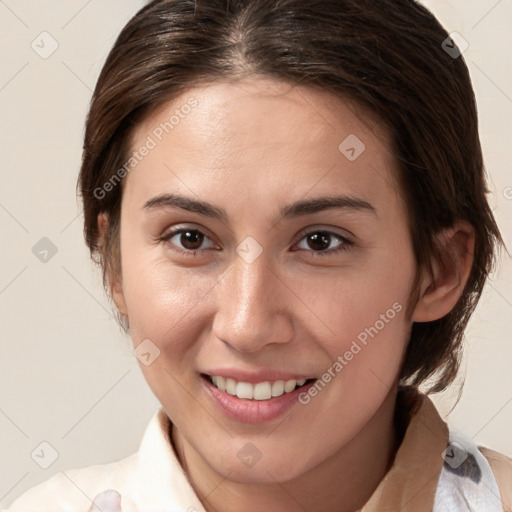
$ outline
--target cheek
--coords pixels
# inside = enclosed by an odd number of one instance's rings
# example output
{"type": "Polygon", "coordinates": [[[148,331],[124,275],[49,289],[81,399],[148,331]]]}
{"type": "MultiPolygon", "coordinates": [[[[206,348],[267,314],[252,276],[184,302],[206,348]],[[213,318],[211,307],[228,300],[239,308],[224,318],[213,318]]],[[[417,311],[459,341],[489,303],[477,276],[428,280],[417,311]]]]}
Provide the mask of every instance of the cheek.
{"type": "MultiPolygon", "coordinates": [[[[150,388],[162,404],[171,404],[175,415],[190,407],[187,393],[183,393],[183,388],[197,393],[195,375],[189,370],[195,367],[195,361],[200,344],[198,342],[204,334],[207,326],[209,297],[208,292],[215,284],[214,280],[206,276],[200,277],[194,274],[193,270],[187,270],[171,265],[168,261],[152,260],[147,253],[141,255],[133,252],[123,260],[123,289],[129,317],[130,333],[136,353],[140,344],[139,353],[146,352],[145,345],[151,353],[159,354],[154,359],[152,354],[150,365],[145,365],[143,359],[139,359],[139,365],[150,388]]],[[[173,416],[174,421],[179,421],[179,417],[173,416]]]]}
{"type": "Polygon", "coordinates": [[[146,262],[138,267],[133,274],[129,275],[125,281],[124,292],[128,310],[132,335],[136,333],[149,337],[153,336],[161,340],[166,332],[168,337],[179,338],[178,334],[188,326],[196,319],[199,312],[203,311],[206,304],[208,291],[214,285],[215,280],[207,276],[200,278],[191,273],[173,269],[166,262],[158,263],[146,262]]]}
{"type": "Polygon", "coordinates": [[[130,320],[130,327],[132,334],[135,328],[147,327],[151,324],[156,331],[160,326],[169,328],[174,323],[185,317],[186,313],[199,303],[203,292],[201,288],[201,280],[196,277],[193,270],[174,265],[163,257],[162,253],[157,246],[148,247],[148,241],[128,232],[123,234],[121,247],[122,259],[123,292],[130,320]]]}
{"type": "Polygon", "coordinates": [[[357,297],[353,294],[341,295],[325,304],[336,304],[326,316],[329,320],[330,334],[317,338],[330,361],[330,365],[326,367],[323,380],[330,382],[335,376],[341,376],[335,379],[338,384],[352,394],[364,396],[364,392],[377,384],[384,383],[387,387],[391,386],[397,375],[408,336],[409,327],[405,317],[406,306],[405,302],[406,294],[388,289],[379,291],[372,288],[373,293],[367,296],[362,289],[357,291],[362,295],[357,297]]]}
{"type": "Polygon", "coordinates": [[[331,373],[345,373],[344,379],[361,382],[363,386],[368,382],[364,380],[381,378],[388,385],[394,380],[410,333],[410,325],[405,315],[410,289],[414,275],[415,267],[414,259],[409,248],[405,244],[401,248],[398,244],[394,250],[388,249],[382,251],[365,264],[365,272],[349,272],[335,279],[325,279],[317,289],[314,307],[329,328],[329,334],[321,336],[323,347],[333,364],[338,361],[336,368],[331,368],[331,373]]]}

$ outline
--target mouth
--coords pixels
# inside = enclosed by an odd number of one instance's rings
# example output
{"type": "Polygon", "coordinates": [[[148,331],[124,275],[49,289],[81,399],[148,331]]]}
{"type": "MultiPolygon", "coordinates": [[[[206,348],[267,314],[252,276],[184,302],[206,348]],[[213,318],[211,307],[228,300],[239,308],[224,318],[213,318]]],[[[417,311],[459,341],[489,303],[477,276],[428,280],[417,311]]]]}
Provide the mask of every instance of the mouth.
{"type": "Polygon", "coordinates": [[[262,381],[262,382],[253,383],[238,381],[232,378],[227,378],[220,376],[201,374],[201,377],[206,380],[216,388],[225,393],[239,399],[257,401],[267,401],[292,393],[301,388],[305,388],[317,380],[316,378],[293,380],[262,381]]]}

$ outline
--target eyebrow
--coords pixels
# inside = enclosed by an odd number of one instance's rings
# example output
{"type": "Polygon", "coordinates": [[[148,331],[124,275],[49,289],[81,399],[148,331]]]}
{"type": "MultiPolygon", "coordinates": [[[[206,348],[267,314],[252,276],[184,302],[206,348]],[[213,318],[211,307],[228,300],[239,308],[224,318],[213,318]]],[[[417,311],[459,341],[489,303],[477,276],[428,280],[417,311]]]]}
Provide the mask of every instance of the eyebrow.
{"type": "MultiPolygon", "coordinates": [[[[291,218],[295,218],[303,215],[312,214],[329,209],[335,209],[367,212],[377,215],[376,208],[366,201],[358,197],[346,195],[337,195],[335,196],[320,197],[306,200],[301,200],[283,207],[280,212],[281,219],[291,218]]],[[[205,201],[197,200],[178,194],[162,194],[147,201],[143,206],[142,210],[150,210],[160,208],[173,207],[196,213],[222,221],[227,222],[228,216],[225,210],[205,201]]]]}

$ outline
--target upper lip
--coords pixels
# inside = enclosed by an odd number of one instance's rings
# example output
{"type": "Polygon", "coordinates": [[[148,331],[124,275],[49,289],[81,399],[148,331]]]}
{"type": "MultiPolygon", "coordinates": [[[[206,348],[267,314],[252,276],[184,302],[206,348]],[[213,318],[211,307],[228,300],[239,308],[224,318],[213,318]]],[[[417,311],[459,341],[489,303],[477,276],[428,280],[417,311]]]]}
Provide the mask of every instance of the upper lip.
{"type": "Polygon", "coordinates": [[[285,381],[292,380],[312,379],[311,375],[307,375],[296,373],[286,372],[279,370],[269,369],[248,371],[238,368],[217,368],[215,369],[211,369],[200,372],[212,376],[220,376],[226,378],[231,378],[238,382],[245,382],[253,384],[268,381],[277,381],[281,380],[285,381]]]}

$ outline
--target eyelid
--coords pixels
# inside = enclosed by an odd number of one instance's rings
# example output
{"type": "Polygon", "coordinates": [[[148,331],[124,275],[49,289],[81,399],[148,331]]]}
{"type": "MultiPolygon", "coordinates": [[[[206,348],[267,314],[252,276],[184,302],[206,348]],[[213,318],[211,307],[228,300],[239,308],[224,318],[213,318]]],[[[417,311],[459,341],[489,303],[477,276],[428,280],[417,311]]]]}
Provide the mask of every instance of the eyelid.
{"type": "MultiPolygon", "coordinates": [[[[318,232],[326,233],[330,235],[338,237],[348,245],[352,245],[356,243],[357,237],[351,232],[349,230],[338,227],[325,225],[311,225],[301,230],[297,236],[297,240],[296,244],[300,242],[305,236],[315,233],[320,233],[318,232]]],[[[329,251],[322,251],[327,253],[329,251]]]]}

